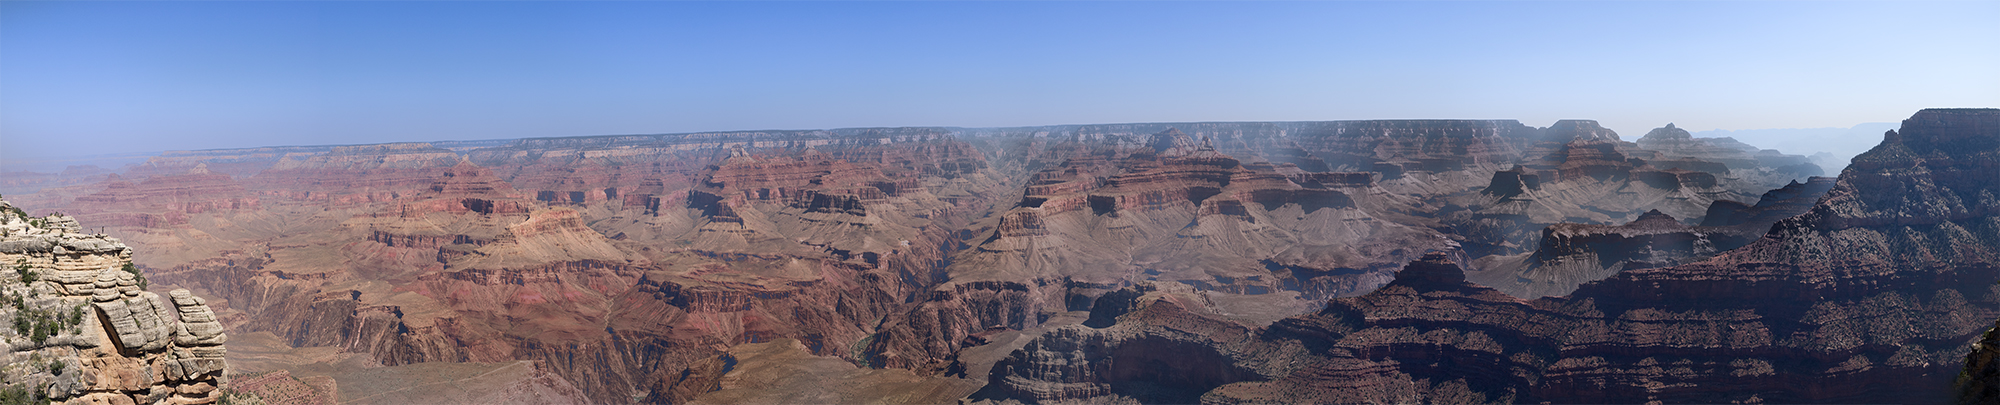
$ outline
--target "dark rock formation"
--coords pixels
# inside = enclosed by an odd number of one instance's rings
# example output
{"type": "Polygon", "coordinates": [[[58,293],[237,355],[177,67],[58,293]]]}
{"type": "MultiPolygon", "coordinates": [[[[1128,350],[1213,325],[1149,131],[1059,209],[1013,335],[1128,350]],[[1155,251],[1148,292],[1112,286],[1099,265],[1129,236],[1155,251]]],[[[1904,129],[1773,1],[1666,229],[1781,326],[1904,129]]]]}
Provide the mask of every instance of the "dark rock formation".
{"type": "Polygon", "coordinates": [[[1498,289],[1510,295],[1527,298],[1566,295],[1584,283],[1599,280],[1623,270],[1670,266],[1707,258],[1719,252],[1745,245],[1762,234],[1748,229],[1685,226],[1674,218],[1656,210],[1641,216],[1639,220],[1618,226],[1561,223],[1545,228],[1538,249],[1532,253],[1509,256],[1490,256],[1482,259],[1472,278],[1476,283],[1498,289]]]}
{"type": "Polygon", "coordinates": [[[1244,366],[1280,354],[1298,355],[1304,348],[1292,347],[1283,352],[1259,351],[1267,348],[1255,339],[1255,331],[1232,322],[1215,319],[1204,296],[1185,286],[1143,283],[1105,295],[1124,299],[1116,314],[1093,309],[1093,320],[1102,315],[1116,317],[1116,324],[1108,327],[1068,326],[1049,331],[994,366],[986,389],[973,395],[973,400],[1015,400],[1034,403],[1086,401],[1092,402],[1197,403],[1208,390],[1235,382],[1265,380],[1276,376],[1261,370],[1244,366]]]}
{"type": "Polygon", "coordinates": [[[1474,262],[1476,269],[1471,276],[1475,282],[1523,298],[1567,295],[1581,284],[1602,279],[1623,270],[1659,267],[1690,263],[1745,245],[1759,238],[1778,221],[1807,212],[1834,184],[1834,178],[1816,177],[1805,183],[1797,183],[1766,193],[1754,207],[1727,200],[1716,201],[1709,207],[1709,214],[1700,226],[1688,226],[1656,209],[1622,226],[1562,223],[1544,227],[1536,251],[1521,254],[1486,256],[1474,262]]]}
{"type": "Polygon", "coordinates": [[[1957,399],[1959,404],[1987,404],[2000,402],[2000,322],[1996,322],[1995,327],[1990,329],[1977,341],[1972,344],[1972,350],[1964,357],[1964,366],[1958,379],[1959,395],[1957,399]]]}
{"type": "Polygon", "coordinates": [[[1783,219],[1806,212],[1835,185],[1836,179],[1829,177],[1813,177],[1804,183],[1794,182],[1782,188],[1765,193],[1754,205],[1746,205],[1733,201],[1718,201],[1711,205],[1707,214],[1703,217],[1702,226],[1721,227],[1747,225],[1753,227],[1762,228],[1783,219]]]}

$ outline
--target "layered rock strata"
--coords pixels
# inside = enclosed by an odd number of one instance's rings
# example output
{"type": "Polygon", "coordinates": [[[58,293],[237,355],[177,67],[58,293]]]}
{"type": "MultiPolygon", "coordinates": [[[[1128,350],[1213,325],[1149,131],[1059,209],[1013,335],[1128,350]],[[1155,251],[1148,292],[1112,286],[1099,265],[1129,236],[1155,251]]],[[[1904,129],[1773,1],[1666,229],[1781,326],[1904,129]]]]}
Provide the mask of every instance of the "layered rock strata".
{"type": "Polygon", "coordinates": [[[1209,138],[1190,145],[1185,134],[1169,129],[1145,144],[1169,147],[1165,152],[1150,146],[1127,149],[1108,144],[1031,175],[1023,196],[974,247],[957,255],[946,270],[951,280],[933,289],[923,302],[889,317],[869,348],[872,362],[935,372],[948,368],[972,336],[993,329],[1031,330],[1053,314],[1092,309],[1098,296],[1137,282],[1171,282],[1206,291],[1248,296],[1272,295],[1276,305],[1363,292],[1387,281],[1395,263],[1447,241],[1430,231],[1376,218],[1380,215],[1400,215],[1391,208],[1412,205],[1376,187],[1374,173],[1282,173],[1266,160],[1245,161],[1220,153],[1209,138]]]}
{"type": "Polygon", "coordinates": [[[1488,256],[1478,263],[1479,271],[1470,276],[1476,283],[1498,289],[1510,295],[1526,298],[1567,295],[1581,284],[1602,279],[1624,270],[1660,267],[1688,263],[1748,244],[1762,234],[1745,229],[1688,226],[1659,211],[1651,211],[1635,221],[1619,226],[1562,223],[1545,228],[1538,249],[1532,253],[1510,256],[1488,256]]]}
{"type": "MultiPolygon", "coordinates": [[[[1919,112],[1848,169],[1810,212],[1778,222],[1762,239],[1702,262],[1628,271],[1585,285],[1566,297],[1523,300],[1467,281],[1457,259],[1443,252],[1428,254],[1399,272],[1393,283],[1363,296],[1331,300],[1323,311],[1278,322],[1249,339],[1220,336],[1195,346],[1213,349],[1176,355],[1196,358],[1247,352],[1302,353],[1236,361],[1232,366],[1275,378],[1226,383],[1199,396],[1203,403],[1518,402],[1587,403],[1626,402],[1944,402],[1956,393],[1950,388],[1970,348],[2000,311],[2000,296],[1991,285],[2000,278],[2000,232],[1994,228],[2000,202],[1986,197],[1999,185],[2000,109],[1932,110],[1919,112]],[[1243,350],[1244,339],[1268,346],[1243,350]]],[[[1046,375],[1018,368],[996,371],[995,381],[1093,381],[1101,371],[1084,368],[1046,375]]],[[[1091,364],[1144,361],[1145,355],[1113,356],[1091,364]]],[[[1037,400],[1031,384],[1019,384],[1017,399],[1037,400]]],[[[1118,353],[1115,345],[1093,351],[1118,353]]]]}
{"type": "Polygon", "coordinates": [[[142,289],[144,281],[130,266],[132,250],[116,239],[99,234],[83,234],[75,221],[59,216],[29,218],[4,200],[0,202],[0,262],[7,262],[12,271],[0,285],[7,301],[4,313],[15,327],[0,334],[9,350],[0,356],[0,372],[13,398],[60,403],[135,403],[204,404],[218,401],[224,378],[227,334],[204,300],[184,290],[172,290],[170,302],[142,289]]]}
{"type": "MultiPolygon", "coordinates": [[[[934,270],[957,241],[966,217],[984,208],[985,190],[995,185],[980,157],[953,139],[918,133],[773,148],[657,150],[658,155],[596,150],[604,144],[522,141],[581,150],[543,150],[536,156],[475,153],[446,165],[427,157],[414,166],[383,172],[398,177],[427,170],[428,177],[381,183],[392,192],[324,210],[295,210],[292,204],[317,205],[312,199],[278,199],[268,217],[232,219],[282,230],[272,239],[241,239],[245,248],[204,260],[173,263],[155,272],[158,280],[214,292],[245,312],[241,330],[271,332],[290,347],[328,347],[367,355],[383,366],[410,367],[432,362],[504,363],[523,359],[562,378],[596,402],[688,402],[722,376],[703,367],[730,345],[784,338],[800,340],[813,354],[853,358],[886,314],[938,280],[934,270]],[[615,173],[614,185],[580,198],[539,198],[557,184],[586,184],[615,173]],[[584,165],[581,170],[552,173],[553,162],[584,165]],[[675,177],[713,180],[700,184],[660,180],[675,177]],[[517,186],[509,175],[540,185],[517,186]]],[[[341,155],[373,151],[387,157],[416,154],[408,148],[361,149],[341,155]]]]}
{"type": "MultiPolygon", "coordinates": [[[[1714,202],[1700,226],[1685,225],[1671,216],[1654,210],[1627,224],[1618,226],[1560,223],[1544,227],[1535,251],[1512,255],[1483,256],[1470,264],[1475,268],[1469,275],[1476,283],[1495,288],[1514,296],[1528,298],[1566,295],[1582,284],[1603,279],[1622,270],[1650,268],[1690,263],[1748,244],[1761,236],[1779,221],[1808,211],[1834,184],[1834,178],[1814,177],[1806,183],[1792,183],[1786,187],[1765,193],[1753,207],[1725,199],[1714,202]]],[[[1532,184],[1533,180],[1496,181],[1493,189],[1509,192],[1502,184],[1532,184]]],[[[1533,175],[1501,172],[1495,176],[1512,175],[1528,178],[1533,175]]]]}
{"type": "Polygon", "coordinates": [[[914,378],[981,378],[966,365],[986,364],[1061,320],[1085,311],[1106,313],[1099,326],[1137,307],[1126,288],[1144,284],[1205,298],[1186,313],[1221,317],[1249,330],[1313,309],[1327,298],[1365,294],[1391,281],[1395,271],[1425,250],[1460,246],[1476,255],[1533,250],[1541,226],[1558,222],[1623,223],[1653,209],[1693,220],[1709,199],[1762,193],[1745,176],[1767,168],[1715,168],[1698,156],[1676,159],[1626,143],[1591,121],[1566,121],[1541,129],[1511,121],[1388,120],[1339,122],[1132,124],[999,128],[871,128],[584,137],[186,152],[163,156],[91,191],[104,199],[54,207],[94,222],[128,214],[160,219],[109,221],[109,230],[142,252],[137,263],[156,279],[212,296],[232,331],[271,333],[285,350],[335,350],[398,370],[417,370],[447,362],[536,365],[598,402],[688,402],[719,386],[730,346],[795,340],[803,351],[868,366],[910,368],[914,378]]]}

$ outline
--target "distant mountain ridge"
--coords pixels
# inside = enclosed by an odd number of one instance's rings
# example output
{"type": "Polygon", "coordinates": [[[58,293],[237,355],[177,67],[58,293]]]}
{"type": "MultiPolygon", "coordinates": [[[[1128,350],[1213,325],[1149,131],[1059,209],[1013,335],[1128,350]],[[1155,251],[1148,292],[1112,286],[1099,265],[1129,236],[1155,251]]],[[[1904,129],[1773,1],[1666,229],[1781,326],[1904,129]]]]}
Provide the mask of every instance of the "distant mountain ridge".
{"type": "Polygon", "coordinates": [[[1849,127],[1723,130],[1719,129],[1691,133],[1696,138],[1732,138],[1745,143],[1788,152],[1812,155],[1823,151],[1828,155],[1814,156],[1813,163],[1820,165],[1829,175],[1839,173],[1848,163],[1849,159],[1875,146],[1880,134],[1885,131],[1897,128],[1899,124],[1891,122],[1870,122],[1849,127]]]}

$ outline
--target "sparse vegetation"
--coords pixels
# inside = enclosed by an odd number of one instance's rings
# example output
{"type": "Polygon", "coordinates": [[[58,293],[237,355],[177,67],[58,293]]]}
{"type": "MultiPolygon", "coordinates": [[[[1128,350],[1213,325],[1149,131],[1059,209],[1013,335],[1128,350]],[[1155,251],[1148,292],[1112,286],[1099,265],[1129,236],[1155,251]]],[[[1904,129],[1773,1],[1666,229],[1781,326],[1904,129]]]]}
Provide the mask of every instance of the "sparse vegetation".
{"type": "Polygon", "coordinates": [[[38,277],[36,273],[32,271],[32,267],[26,263],[25,258],[17,261],[15,269],[17,271],[20,281],[25,284],[30,284],[38,280],[38,277]]]}
{"type": "Polygon", "coordinates": [[[32,391],[26,387],[19,385],[7,385],[0,388],[0,405],[33,404],[42,404],[47,402],[44,398],[44,393],[38,388],[32,391]]]}
{"type": "Polygon", "coordinates": [[[27,337],[38,345],[46,342],[48,338],[58,335],[65,329],[75,331],[82,320],[83,310],[82,306],[71,307],[68,311],[30,308],[24,297],[17,295],[0,297],[14,312],[12,326],[18,335],[27,337]]]}
{"type": "Polygon", "coordinates": [[[149,283],[141,271],[132,264],[128,262],[123,265],[122,270],[134,275],[135,277],[136,284],[140,290],[148,290],[149,283]]]}
{"type": "Polygon", "coordinates": [[[250,393],[242,392],[231,389],[224,388],[216,404],[223,405],[264,405],[265,403],[260,396],[250,393]]]}

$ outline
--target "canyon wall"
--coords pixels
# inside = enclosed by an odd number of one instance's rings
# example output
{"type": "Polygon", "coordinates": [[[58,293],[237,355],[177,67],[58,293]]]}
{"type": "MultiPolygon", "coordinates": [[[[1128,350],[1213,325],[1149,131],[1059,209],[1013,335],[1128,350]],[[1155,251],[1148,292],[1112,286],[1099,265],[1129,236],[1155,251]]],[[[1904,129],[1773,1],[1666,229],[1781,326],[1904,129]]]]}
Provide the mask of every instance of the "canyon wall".
{"type": "MultiPolygon", "coordinates": [[[[2000,109],[1934,109],[1921,111],[1846,170],[1825,197],[1804,214],[1780,221],[1762,238],[1708,260],[1674,266],[1626,270],[1561,297],[1524,300],[1466,281],[1462,255],[1435,251],[1401,269],[1392,283],[1362,296],[1332,300],[1321,311],[1277,322],[1249,339],[1224,333],[1203,334],[1185,348],[1209,348],[1175,356],[1231,359],[1234,369],[1260,371],[1207,380],[1196,387],[1216,386],[1198,396],[1203,403],[1508,402],[1596,403],[1613,402],[1945,402],[1957,392],[1950,388],[1972,346],[2000,312],[2000,273],[1993,246],[2000,246],[2000,202],[1987,197],[2000,185],[2000,109]],[[1250,357],[1240,353],[1278,353],[1269,357],[1250,357]]],[[[996,368],[993,380],[1007,399],[1033,401],[1113,398],[1117,391],[1075,389],[1047,394],[1063,383],[1098,381],[1106,371],[1092,368],[996,368]]],[[[1029,347],[1046,349],[1101,341],[1084,352],[1091,365],[1143,361],[1147,356],[1120,350],[1127,343],[1075,334],[1049,334],[1029,347]]],[[[1049,356],[1043,349],[1016,351],[1011,364],[1031,364],[1049,356]]]]}
{"type": "MultiPolygon", "coordinates": [[[[1095,398],[1182,402],[1253,381],[1281,381],[1299,366],[1274,366],[1282,358],[1318,358],[1318,343],[1298,340],[1279,350],[1261,346],[1268,327],[1389,288],[1428,250],[1454,251],[1453,263],[1481,263],[1473,274],[1517,274],[1560,262],[1593,263],[1575,274],[1548,278],[1562,286],[1517,294],[1554,293],[1623,271],[1696,262],[1763,234],[1719,231],[1768,225],[1812,206],[1810,189],[1754,197],[1793,182],[1785,155],[1762,156],[1659,130],[1635,144],[1588,120],[1566,120],[1544,129],[1509,120],[1376,120],[1372,121],[1075,125],[1013,128],[854,128],[264,148],[169,153],[91,184],[47,189],[49,207],[96,224],[138,250],[134,263],[156,282],[213,298],[216,321],[236,336],[256,336],[258,387],[306,387],[315,393],[286,397],[383,401],[403,396],[350,395],[354,386],[431,368],[510,370],[507,385],[552,401],[687,403],[732,385],[736,362],[776,357],[739,355],[737,347],[788,347],[867,370],[892,367],[937,387],[985,387],[975,398],[1049,401],[1095,398]],[[1107,360],[1163,351],[1194,353],[1202,370],[1112,362],[1015,377],[1058,355],[1107,360]],[[1235,348],[1203,355],[1213,343],[1235,348]]],[[[973,395],[939,390],[925,399],[973,395]]]]}

